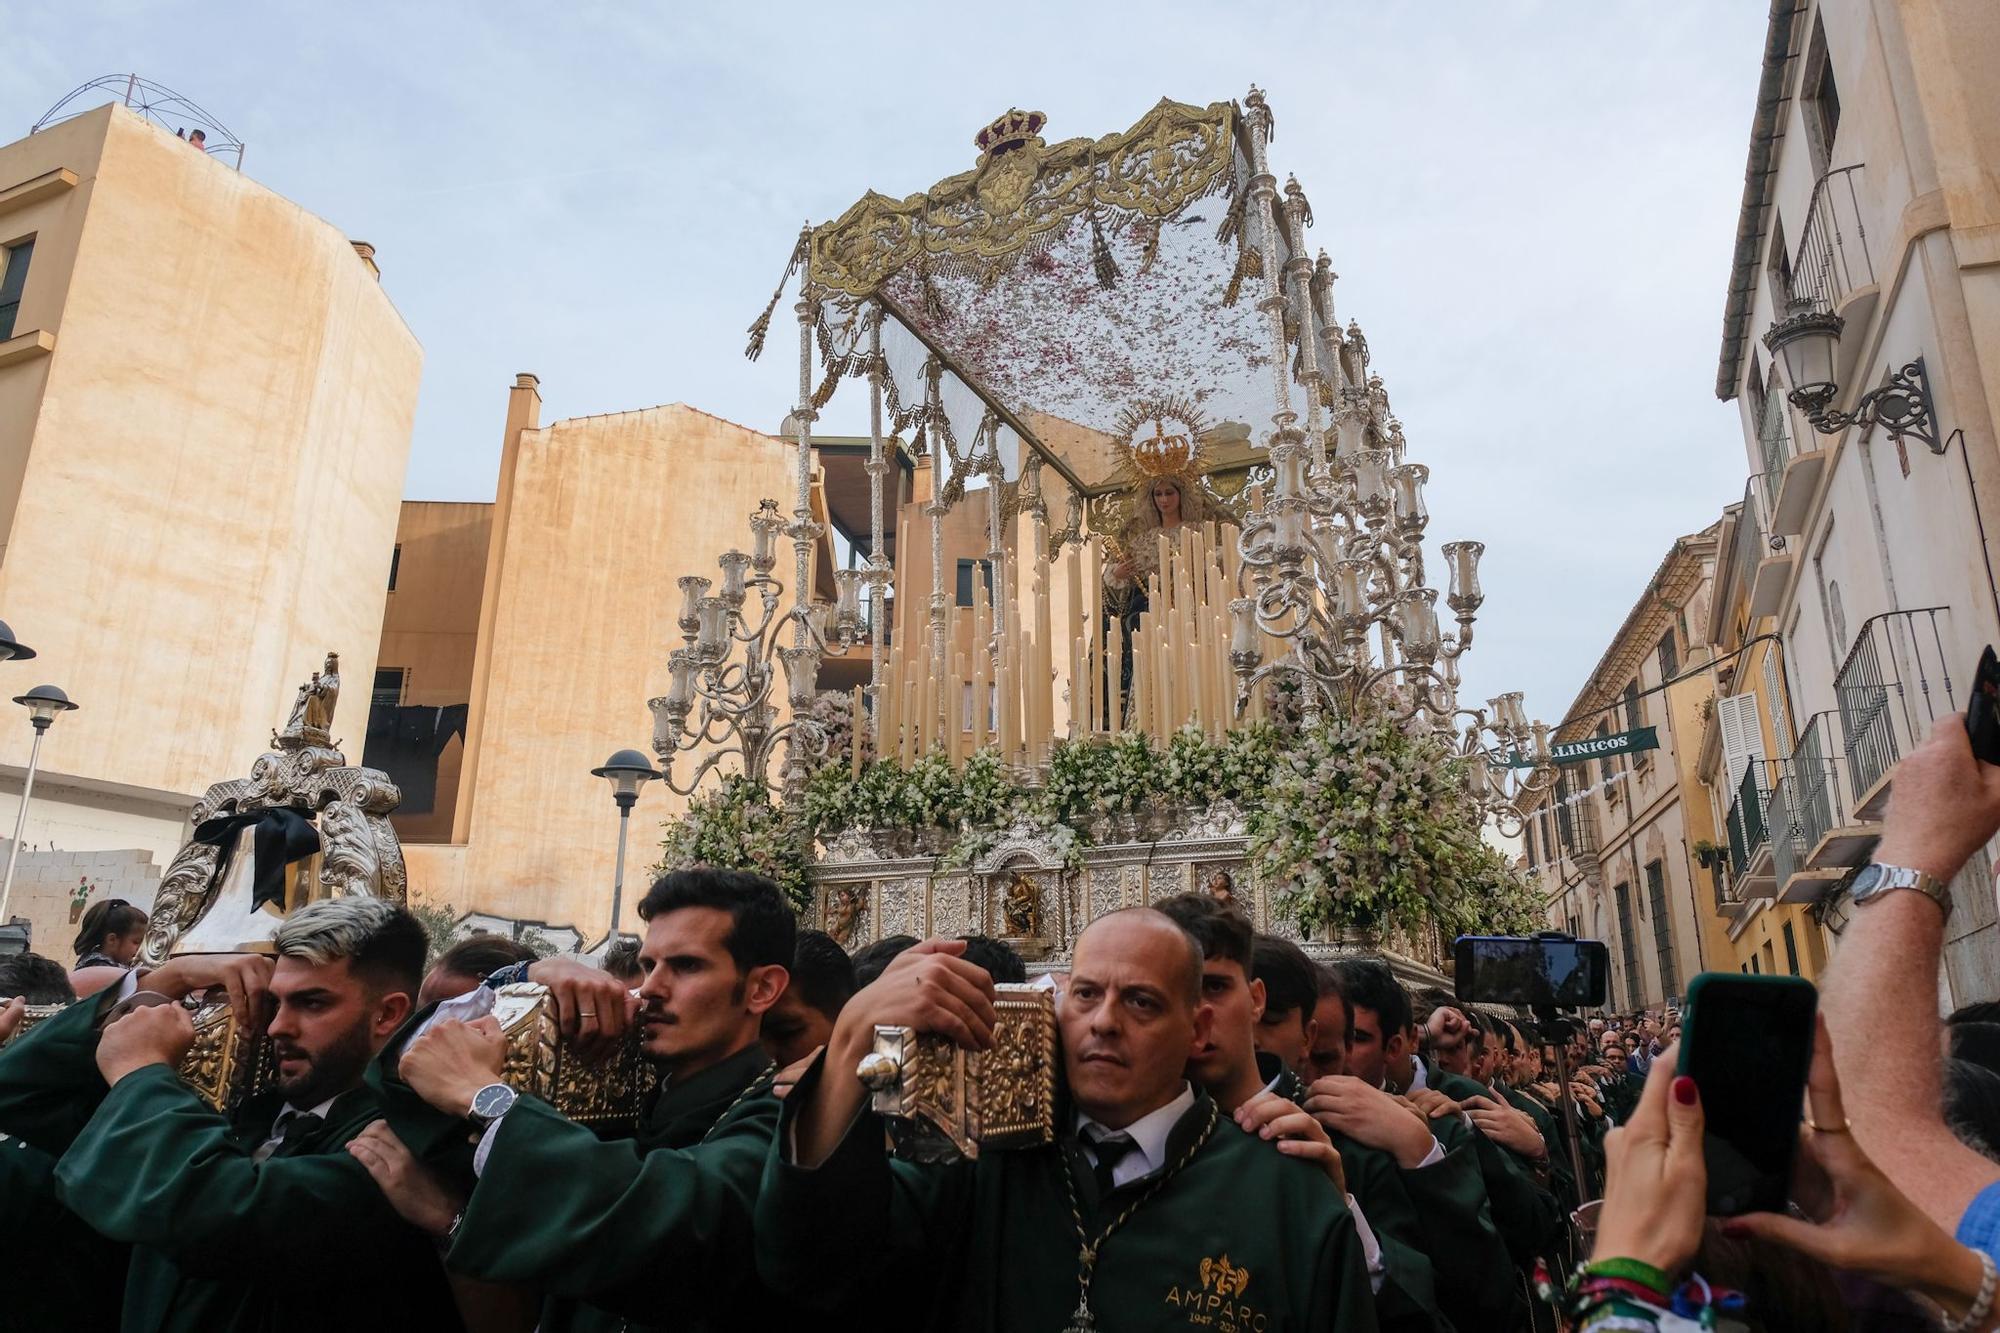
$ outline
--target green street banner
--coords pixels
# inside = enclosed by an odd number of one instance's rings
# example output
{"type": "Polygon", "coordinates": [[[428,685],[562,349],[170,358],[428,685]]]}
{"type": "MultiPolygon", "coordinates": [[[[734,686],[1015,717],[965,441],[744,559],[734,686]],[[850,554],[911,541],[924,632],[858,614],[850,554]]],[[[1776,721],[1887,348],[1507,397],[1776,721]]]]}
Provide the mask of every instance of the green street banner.
{"type": "MultiPolygon", "coordinates": [[[[1551,760],[1558,765],[1582,763],[1598,759],[1659,748],[1656,727],[1645,728],[1602,736],[1592,736],[1576,741],[1556,744],[1551,747],[1551,760]]],[[[1503,761],[1506,768],[1532,768],[1536,762],[1533,757],[1516,751],[1508,754],[1503,761]]]]}

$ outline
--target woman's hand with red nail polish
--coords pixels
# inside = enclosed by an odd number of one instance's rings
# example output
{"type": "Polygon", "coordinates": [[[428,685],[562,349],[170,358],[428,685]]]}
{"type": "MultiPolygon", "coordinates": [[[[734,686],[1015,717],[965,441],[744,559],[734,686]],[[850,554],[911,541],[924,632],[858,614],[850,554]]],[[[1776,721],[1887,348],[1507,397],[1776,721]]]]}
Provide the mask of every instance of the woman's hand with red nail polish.
{"type": "Polygon", "coordinates": [[[1606,1189],[1598,1220],[1592,1258],[1631,1257],[1676,1276],[1690,1261],[1700,1243],[1705,1213],[1706,1171],[1703,1153],[1704,1117],[1694,1080],[1674,1075],[1678,1052],[1671,1046],[1655,1057],[1640,1099],[1628,1123],[1613,1130],[1605,1139],[1606,1189]]]}

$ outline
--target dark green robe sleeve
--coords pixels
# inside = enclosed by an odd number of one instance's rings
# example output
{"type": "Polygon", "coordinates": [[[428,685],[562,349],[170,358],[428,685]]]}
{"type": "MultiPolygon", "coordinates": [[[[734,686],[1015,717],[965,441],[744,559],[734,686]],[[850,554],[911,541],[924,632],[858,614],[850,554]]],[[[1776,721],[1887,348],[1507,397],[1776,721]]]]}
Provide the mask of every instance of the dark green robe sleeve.
{"type": "Polygon", "coordinates": [[[1503,1327],[1513,1304],[1515,1275],[1508,1251],[1494,1224],[1474,1146],[1462,1141],[1433,1164],[1402,1171],[1402,1181],[1418,1220],[1418,1244],[1432,1261],[1442,1311],[1460,1332],[1503,1327]]]}
{"type": "Polygon", "coordinates": [[[1433,1263],[1422,1248],[1418,1214],[1393,1161],[1385,1153],[1345,1140],[1339,1145],[1347,1186],[1380,1247],[1384,1269],[1382,1286],[1375,1294],[1377,1322],[1382,1329],[1405,1333],[1432,1333],[1440,1327],[1433,1263]]]}
{"type": "Polygon", "coordinates": [[[87,1223],[105,1237],[149,1248],[167,1257],[185,1273],[220,1277],[273,1265],[292,1277],[338,1277],[386,1261],[414,1235],[395,1215],[363,1166],[344,1152],[271,1158],[260,1165],[233,1136],[225,1119],[211,1110],[164,1064],[129,1073],[109,1092],[57,1166],[58,1196],[87,1223]]]}
{"type": "Polygon", "coordinates": [[[101,1005],[84,1000],[37,1024],[31,1031],[0,1050],[0,1132],[12,1135],[51,1155],[60,1156],[88,1122],[108,1089],[95,1063],[98,1036],[97,1019],[101,1005]]]}
{"type": "Polygon", "coordinates": [[[1371,1290],[1363,1249],[1352,1218],[1342,1203],[1337,1225],[1328,1229],[1316,1263],[1311,1298],[1307,1304],[1305,1328],[1312,1333],[1371,1333],[1379,1328],[1376,1299],[1371,1290]]]}
{"type": "Polygon", "coordinates": [[[662,1273],[700,1277],[687,1287],[735,1293],[754,1278],[751,1220],[778,1114],[779,1102],[767,1094],[748,1098],[698,1147],[640,1153],[631,1140],[605,1141],[534,1097],[521,1098],[502,1120],[446,1261],[448,1268],[491,1281],[522,1284],[638,1318],[657,1319],[663,1307],[662,1273]]]}
{"type": "Polygon", "coordinates": [[[816,1091],[821,1065],[817,1061],[790,1093],[771,1144],[755,1213],[755,1253],[759,1275],[777,1294],[815,1309],[843,1308],[863,1299],[879,1303],[884,1292],[895,1291],[898,1310],[934,1308],[939,1286],[953,1272],[952,1249],[964,1232],[976,1163],[918,1167],[889,1159],[882,1119],[865,1109],[827,1161],[810,1170],[792,1162],[789,1147],[798,1107],[816,1091]]]}

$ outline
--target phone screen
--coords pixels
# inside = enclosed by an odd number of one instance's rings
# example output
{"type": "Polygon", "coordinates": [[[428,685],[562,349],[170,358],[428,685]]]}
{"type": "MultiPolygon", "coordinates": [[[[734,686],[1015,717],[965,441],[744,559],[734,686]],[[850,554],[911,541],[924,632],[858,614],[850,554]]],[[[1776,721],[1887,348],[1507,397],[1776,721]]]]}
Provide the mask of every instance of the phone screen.
{"type": "Polygon", "coordinates": [[[1708,1213],[1717,1217],[1756,1211],[1782,1211],[1787,1201],[1813,1039],[1817,993],[1810,983],[1794,978],[1704,974],[1691,985],[1678,1070],[1696,1080],[1706,1121],[1705,1152],[1708,1174],[1708,1213]]]}
{"type": "Polygon", "coordinates": [[[1561,938],[1463,936],[1456,941],[1455,974],[1457,997],[1468,1002],[1563,1007],[1592,1007],[1604,1003],[1608,952],[1603,941],[1561,938]]]}

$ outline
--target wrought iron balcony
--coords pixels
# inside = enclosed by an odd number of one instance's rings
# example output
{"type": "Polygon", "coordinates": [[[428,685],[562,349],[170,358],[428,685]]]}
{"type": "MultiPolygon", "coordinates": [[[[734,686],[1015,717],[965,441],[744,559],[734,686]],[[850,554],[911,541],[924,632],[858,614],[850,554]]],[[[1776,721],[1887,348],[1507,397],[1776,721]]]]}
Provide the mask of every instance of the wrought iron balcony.
{"type": "Polygon", "coordinates": [[[1835,677],[1834,689],[1850,786],[1852,822],[1863,823],[1877,820],[1887,805],[1890,771],[1902,754],[1922,740],[1935,720],[1958,707],[1944,645],[1950,640],[1950,609],[1944,606],[1878,614],[1864,623],[1835,677]]]}
{"type": "MultiPolygon", "coordinates": [[[[1796,799],[1795,810],[1802,837],[1804,871],[1831,873],[1835,879],[1863,860],[1880,833],[1880,824],[1848,818],[1851,785],[1842,774],[1847,760],[1836,731],[1836,711],[1827,709],[1806,721],[1788,766],[1795,780],[1796,799]]],[[[1781,890],[1787,901],[1797,900],[1781,890]]],[[[1800,893],[1811,891],[1802,884],[1800,893]]]]}
{"type": "Polygon", "coordinates": [[[1771,787],[1764,762],[1754,761],[1746,767],[1738,783],[1727,818],[1731,875],[1741,893],[1749,897],[1769,897],[1776,887],[1771,872],[1771,853],[1769,831],[1771,787]]]}
{"type": "Polygon", "coordinates": [[[1785,538],[1771,533],[1765,522],[1763,486],[1764,474],[1747,482],[1742,507],[1737,519],[1735,563],[1746,588],[1750,614],[1753,619],[1769,616],[1777,611],[1795,559],[1785,538]]]}
{"type": "Polygon", "coordinates": [[[1837,313],[1850,294],[1877,284],[1859,201],[1864,164],[1857,163],[1827,171],[1815,184],[1796,254],[1790,261],[1789,296],[1822,311],[1837,313]]]}

